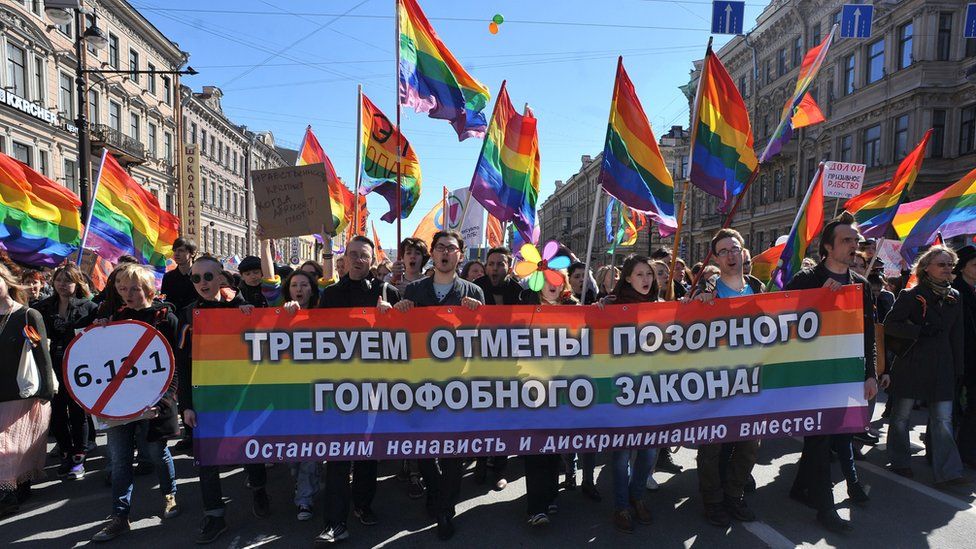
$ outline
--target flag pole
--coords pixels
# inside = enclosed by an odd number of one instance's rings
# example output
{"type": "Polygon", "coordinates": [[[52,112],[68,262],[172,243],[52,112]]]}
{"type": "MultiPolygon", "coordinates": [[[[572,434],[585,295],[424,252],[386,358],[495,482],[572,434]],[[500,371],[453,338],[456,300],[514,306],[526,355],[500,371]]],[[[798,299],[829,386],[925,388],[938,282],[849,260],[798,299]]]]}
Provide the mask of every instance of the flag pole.
{"type": "Polygon", "coordinates": [[[362,113],[362,83],[357,86],[357,129],[356,136],[355,165],[354,222],[354,232],[358,235],[360,223],[359,195],[362,175],[362,113]]]}
{"type": "Polygon", "coordinates": [[[77,257],[77,264],[79,267],[82,263],[82,257],[89,233],[94,206],[100,184],[102,172],[108,150],[104,149],[101,157],[99,170],[96,178],[94,187],[91,193],[91,198],[86,216],[84,230],[79,247],[79,251],[77,257]]]}
{"type": "Polygon", "coordinates": [[[449,218],[447,208],[447,203],[448,191],[446,187],[442,187],[442,230],[448,230],[449,228],[448,224],[449,218]]]}
{"type": "Polygon", "coordinates": [[[400,77],[400,0],[394,0],[395,8],[395,46],[396,80],[394,89],[396,94],[396,117],[397,139],[396,156],[397,178],[396,196],[397,208],[396,226],[398,255],[397,260],[401,260],[399,251],[401,247],[400,244],[402,240],[402,221],[401,216],[402,210],[401,187],[402,182],[401,169],[401,156],[402,140],[401,117],[401,103],[399,95],[400,77]]]}
{"type": "MultiPolygon", "coordinates": [[[[825,162],[821,161],[815,174],[809,185],[799,209],[792,223],[788,238],[798,230],[798,226],[800,219],[805,213],[807,208],[817,181],[822,175],[825,166],[825,162]]],[[[773,284],[776,276],[776,273],[782,269],[784,261],[781,254],[776,266],[771,273],[770,280],[770,284],[773,284]]],[[[784,247],[784,252],[787,250],[784,247]]]]}
{"type": "Polygon", "coordinates": [[[590,278],[589,271],[591,263],[591,257],[594,243],[595,229],[597,223],[598,213],[600,209],[600,199],[603,194],[598,187],[597,192],[594,198],[593,213],[591,217],[591,222],[589,232],[584,270],[583,281],[579,303],[581,305],[585,305],[585,298],[589,283],[590,278]]]}
{"type": "MultiPolygon", "coordinates": [[[[490,131],[490,126],[498,106],[498,100],[503,94],[506,88],[506,84],[507,80],[503,80],[499,89],[498,95],[496,97],[496,101],[493,107],[491,117],[489,118],[488,127],[486,130],[486,135],[482,143],[482,147],[478,157],[479,161],[482,157],[488,140],[488,134],[490,131]]],[[[466,218],[466,213],[472,196],[471,185],[469,185],[469,191],[462,208],[461,217],[462,220],[466,218]]],[[[477,161],[472,176],[472,184],[477,173],[478,165],[477,161]]],[[[504,235],[503,233],[502,243],[504,246],[504,235]]]]}
{"type": "MultiPolygon", "coordinates": [[[[669,271],[668,285],[666,289],[666,301],[670,301],[674,300],[674,289],[675,271],[680,244],[680,240],[683,227],[683,220],[688,190],[688,179],[684,180],[682,188],[682,196],[678,209],[676,230],[674,236],[674,246],[672,250],[672,254],[669,271]]],[[[651,229],[648,223],[649,239],[651,229]]]]}

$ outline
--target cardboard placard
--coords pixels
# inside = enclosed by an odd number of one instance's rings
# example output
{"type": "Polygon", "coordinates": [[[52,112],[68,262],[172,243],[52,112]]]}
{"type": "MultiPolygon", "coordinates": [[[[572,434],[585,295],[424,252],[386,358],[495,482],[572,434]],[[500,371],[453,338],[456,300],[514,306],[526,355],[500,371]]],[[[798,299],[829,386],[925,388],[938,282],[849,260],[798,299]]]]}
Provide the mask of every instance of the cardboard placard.
{"type": "Polygon", "coordinates": [[[848,199],[860,194],[863,186],[866,166],[862,164],[829,161],[824,164],[823,191],[825,197],[843,198],[848,199]]]}
{"type": "Polygon", "coordinates": [[[334,228],[328,191],[329,180],[323,163],[298,166],[252,171],[251,178],[254,194],[259,233],[262,238],[281,238],[322,233],[330,234],[334,232],[334,228]]]}

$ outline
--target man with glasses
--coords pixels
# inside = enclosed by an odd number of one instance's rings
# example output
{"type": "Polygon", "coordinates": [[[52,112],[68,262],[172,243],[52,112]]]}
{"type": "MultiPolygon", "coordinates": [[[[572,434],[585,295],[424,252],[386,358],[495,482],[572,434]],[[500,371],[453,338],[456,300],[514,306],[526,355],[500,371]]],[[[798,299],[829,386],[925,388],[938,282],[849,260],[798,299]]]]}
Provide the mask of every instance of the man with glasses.
{"type": "MultiPolygon", "coordinates": [[[[747,506],[743,497],[745,488],[758,457],[759,440],[743,440],[724,444],[708,444],[699,446],[697,458],[699,485],[705,507],[706,520],[715,526],[728,527],[733,519],[745,522],[757,520],[754,512],[747,506]]],[[[743,239],[740,233],[733,229],[720,229],[711,240],[711,250],[720,273],[715,282],[715,292],[702,293],[695,297],[708,303],[716,298],[722,299],[753,295],[764,292],[762,282],[743,272],[743,239]]]]}
{"type": "Polygon", "coordinates": [[[176,268],[164,274],[161,284],[160,292],[165,296],[165,301],[172,303],[177,311],[182,309],[194,301],[198,297],[190,280],[191,265],[196,257],[197,245],[191,240],[181,237],[175,240],[173,246],[173,258],[176,268]]]}
{"type": "Polygon", "coordinates": [[[742,254],[742,270],[744,275],[751,275],[752,269],[752,264],[751,253],[749,249],[743,247],[742,254]]]}
{"type": "MultiPolygon", "coordinates": [[[[478,309],[485,301],[482,290],[476,285],[459,277],[457,268],[463,256],[464,240],[457,231],[439,231],[432,237],[431,248],[434,270],[433,276],[413,282],[406,286],[403,299],[394,306],[398,311],[405,313],[414,307],[437,306],[463,306],[472,310],[478,309]]],[[[437,518],[437,536],[443,540],[450,539],[454,533],[453,518],[455,514],[455,506],[459,498],[461,480],[463,472],[460,458],[419,459],[419,467],[427,487],[427,508],[437,518]]]]}
{"type": "MultiPolygon", "coordinates": [[[[333,543],[347,539],[349,534],[346,524],[351,501],[353,505],[353,513],[364,526],[376,525],[377,519],[371,507],[377,488],[377,460],[361,460],[354,463],[349,461],[327,461],[325,472],[325,486],[322,492],[325,528],[315,541],[316,545],[333,543]],[[351,466],[353,474],[351,489],[349,479],[351,466]]],[[[344,259],[347,270],[346,275],[340,278],[338,282],[325,288],[319,301],[319,308],[376,307],[384,313],[400,300],[399,292],[392,285],[373,277],[370,273],[375,257],[374,243],[368,238],[357,235],[347,244],[344,259]]]]}

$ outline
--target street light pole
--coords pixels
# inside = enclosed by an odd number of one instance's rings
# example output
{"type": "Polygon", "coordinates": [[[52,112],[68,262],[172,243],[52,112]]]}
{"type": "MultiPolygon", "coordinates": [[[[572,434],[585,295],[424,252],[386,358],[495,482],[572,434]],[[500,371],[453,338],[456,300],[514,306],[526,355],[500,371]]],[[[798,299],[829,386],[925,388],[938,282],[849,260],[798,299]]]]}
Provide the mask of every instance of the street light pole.
{"type": "Polygon", "coordinates": [[[86,114],[87,106],[87,85],[85,69],[86,63],[84,41],[84,15],[81,9],[75,9],[75,37],[76,71],[75,78],[78,106],[76,124],[79,133],[78,144],[79,148],[78,155],[80,173],[79,178],[79,191],[81,203],[81,216],[84,223],[88,222],[90,196],[89,195],[90,161],[91,154],[88,118],[86,114]]]}

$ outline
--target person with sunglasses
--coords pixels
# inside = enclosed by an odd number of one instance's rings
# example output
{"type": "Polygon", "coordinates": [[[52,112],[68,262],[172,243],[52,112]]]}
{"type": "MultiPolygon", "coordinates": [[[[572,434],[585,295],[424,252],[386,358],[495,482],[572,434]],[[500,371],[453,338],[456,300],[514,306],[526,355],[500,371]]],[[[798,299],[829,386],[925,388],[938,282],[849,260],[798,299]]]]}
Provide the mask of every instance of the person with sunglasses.
{"type": "MultiPolygon", "coordinates": [[[[486,301],[480,286],[460,278],[457,267],[464,254],[464,240],[457,231],[438,231],[432,238],[431,247],[434,272],[432,276],[411,283],[406,286],[403,299],[393,307],[404,314],[414,307],[437,306],[462,306],[475,311],[486,301]]],[[[419,460],[419,468],[427,487],[427,508],[437,519],[437,535],[442,540],[451,539],[455,531],[452,521],[459,496],[463,472],[460,458],[430,458],[419,460]]]]}
{"type": "MultiPolygon", "coordinates": [[[[221,274],[223,270],[221,263],[213,256],[203,256],[194,261],[190,271],[190,279],[197,295],[196,300],[181,311],[181,334],[177,353],[177,374],[182,381],[178,388],[178,400],[182,410],[184,424],[192,430],[198,425],[192,397],[192,331],[194,311],[204,309],[240,309],[242,313],[249,314],[255,308],[230,288],[221,289],[221,274]]],[[[218,465],[199,465],[198,472],[205,514],[203,526],[195,542],[199,544],[207,544],[216,540],[227,528],[224,516],[224,504],[218,465]]],[[[262,518],[270,515],[270,502],[265,488],[267,476],[265,465],[258,463],[243,466],[247,475],[247,484],[252,491],[252,510],[255,516],[262,518]]]]}

